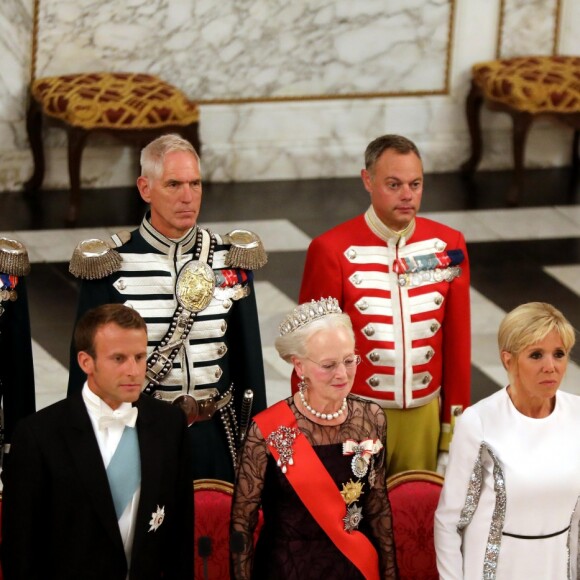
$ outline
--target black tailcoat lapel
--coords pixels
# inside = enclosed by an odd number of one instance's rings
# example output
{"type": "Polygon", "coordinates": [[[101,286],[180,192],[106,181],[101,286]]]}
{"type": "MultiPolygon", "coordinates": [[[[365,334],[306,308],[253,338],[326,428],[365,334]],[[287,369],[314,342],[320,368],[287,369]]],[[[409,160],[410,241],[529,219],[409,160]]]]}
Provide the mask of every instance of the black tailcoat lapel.
{"type": "MultiPolygon", "coordinates": [[[[6,575],[19,580],[127,580],[127,562],[107,477],[100,450],[81,392],[22,420],[15,432],[12,457],[4,472],[4,486],[2,561],[6,575]]],[[[131,580],[191,580],[193,559],[193,511],[190,449],[185,417],[181,410],[151,398],[142,397],[137,404],[139,411],[137,423],[142,468],[140,497],[136,520],[130,570],[131,580]],[[164,508],[165,517],[154,530],[149,523],[158,508],[164,508]]]]}
{"type": "Polygon", "coordinates": [[[89,415],[80,392],[67,399],[70,409],[70,427],[63,426],[64,437],[68,444],[79,474],[80,479],[84,482],[89,500],[93,503],[97,514],[115,545],[124,553],[124,551],[116,514],[107,476],[102,457],[89,415]]]}
{"type": "Polygon", "coordinates": [[[163,423],[158,415],[152,414],[148,405],[143,403],[143,397],[135,404],[139,410],[137,426],[140,450],[141,466],[141,491],[137,515],[134,542],[134,546],[138,546],[143,534],[148,533],[152,513],[156,510],[159,496],[164,463],[164,451],[161,443],[163,439],[160,432],[163,428],[163,423]]]}

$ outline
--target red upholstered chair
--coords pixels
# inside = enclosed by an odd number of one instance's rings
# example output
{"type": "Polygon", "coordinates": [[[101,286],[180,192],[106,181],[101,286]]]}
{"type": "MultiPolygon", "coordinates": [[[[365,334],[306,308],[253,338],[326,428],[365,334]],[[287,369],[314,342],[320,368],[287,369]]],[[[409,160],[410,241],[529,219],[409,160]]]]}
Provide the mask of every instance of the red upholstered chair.
{"type": "Polygon", "coordinates": [[[195,545],[194,577],[205,580],[229,580],[229,536],[230,514],[233,491],[233,485],[228,482],[210,479],[194,480],[194,499],[195,521],[194,537],[195,545]]]}
{"type": "MultiPolygon", "coordinates": [[[[194,500],[195,518],[194,539],[195,543],[194,578],[205,580],[230,580],[229,565],[230,542],[229,537],[230,515],[233,490],[233,485],[228,482],[212,479],[203,479],[194,481],[194,500]]],[[[254,540],[256,540],[262,523],[261,513],[254,540]]]]}
{"type": "Polygon", "coordinates": [[[433,472],[416,470],[404,472],[391,476],[387,482],[388,492],[392,508],[394,533],[400,580],[438,580],[434,543],[434,513],[437,506],[443,482],[443,477],[433,472]]]}

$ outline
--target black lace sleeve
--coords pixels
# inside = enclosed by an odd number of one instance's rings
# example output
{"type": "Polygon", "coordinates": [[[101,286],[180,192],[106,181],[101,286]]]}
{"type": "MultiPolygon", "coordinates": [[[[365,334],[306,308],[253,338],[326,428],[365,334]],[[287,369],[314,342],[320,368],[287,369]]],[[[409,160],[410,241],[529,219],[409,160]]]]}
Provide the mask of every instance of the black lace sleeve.
{"type": "Polygon", "coordinates": [[[249,580],[251,576],[253,559],[253,536],[257,525],[267,463],[267,445],[256,424],[252,422],[247,434],[240,458],[232,506],[230,531],[232,551],[231,574],[237,580],[249,580]]]}
{"type": "MultiPolygon", "coordinates": [[[[296,577],[296,571],[304,577],[324,571],[318,577],[326,577],[331,569],[337,573],[333,578],[351,578],[357,576],[354,564],[341,554],[316,522],[278,469],[270,472],[270,451],[257,425],[252,423],[241,453],[232,507],[231,529],[232,549],[232,577],[238,580],[250,580],[253,575],[268,578],[296,577]],[[266,512],[269,535],[260,538],[255,556],[253,539],[262,503],[266,512]],[[290,550],[288,544],[289,540],[302,548],[290,550]],[[337,570],[336,557],[345,559],[337,570]]],[[[391,508],[386,489],[386,421],[382,409],[377,405],[355,396],[349,396],[346,420],[338,425],[328,425],[313,422],[299,412],[291,397],[287,401],[297,421],[298,428],[314,448],[323,464],[340,488],[353,477],[351,459],[345,456],[342,446],[346,440],[363,441],[369,439],[380,439],[384,448],[373,457],[368,471],[360,481],[364,488],[361,499],[364,532],[378,551],[381,579],[397,579],[397,574],[391,508]]]]}
{"type": "Polygon", "coordinates": [[[374,465],[374,476],[371,488],[366,499],[365,510],[373,537],[373,541],[378,550],[380,571],[380,577],[384,579],[397,579],[397,571],[391,507],[386,488],[386,419],[383,411],[377,404],[367,404],[369,417],[376,427],[377,436],[383,444],[383,448],[376,458],[374,465]]]}

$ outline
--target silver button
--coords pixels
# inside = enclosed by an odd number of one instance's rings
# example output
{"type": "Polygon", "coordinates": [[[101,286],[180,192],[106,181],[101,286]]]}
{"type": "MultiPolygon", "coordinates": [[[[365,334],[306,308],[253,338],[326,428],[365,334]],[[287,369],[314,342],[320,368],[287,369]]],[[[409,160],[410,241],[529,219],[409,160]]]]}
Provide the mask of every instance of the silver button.
{"type": "Polygon", "coordinates": [[[426,360],[430,360],[433,356],[434,355],[434,351],[431,349],[429,349],[425,355],[426,360]]]}
{"type": "Polygon", "coordinates": [[[364,311],[368,309],[369,305],[367,301],[365,300],[360,300],[357,304],[358,309],[362,311],[364,311]]]}
{"type": "Polygon", "coordinates": [[[365,328],[363,331],[366,336],[373,336],[375,332],[374,326],[370,325],[366,327],[365,328]]]}
{"type": "Polygon", "coordinates": [[[223,372],[221,368],[218,368],[215,372],[215,378],[218,379],[222,376],[223,372]]]}
{"type": "Polygon", "coordinates": [[[350,260],[352,260],[356,258],[357,256],[357,254],[355,250],[353,249],[349,249],[347,252],[347,258],[350,260]]]}
{"type": "Polygon", "coordinates": [[[435,249],[439,252],[443,251],[445,249],[446,245],[443,241],[439,240],[435,243],[435,249]]]}
{"type": "Polygon", "coordinates": [[[353,275],[352,280],[353,284],[358,285],[361,283],[361,280],[358,274],[354,274],[356,275],[353,275]]]}
{"type": "Polygon", "coordinates": [[[372,377],[369,379],[369,383],[371,387],[378,387],[380,384],[379,379],[376,377],[372,377]]]}
{"type": "Polygon", "coordinates": [[[126,288],[126,284],[124,280],[119,280],[117,283],[117,288],[120,290],[125,290],[126,288]]]}
{"type": "Polygon", "coordinates": [[[225,354],[226,350],[227,350],[225,346],[226,345],[223,345],[219,347],[217,352],[220,356],[221,355],[225,354]]]}
{"type": "Polygon", "coordinates": [[[431,380],[429,376],[430,375],[425,375],[422,380],[423,385],[427,385],[430,381],[431,380]]]}
{"type": "Polygon", "coordinates": [[[438,296],[434,298],[434,303],[437,305],[441,305],[443,301],[443,298],[440,296],[438,296]]]}
{"type": "Polygon", "coordinates": [[[376,362],[380,361],[380,355],[378,352],[374,351],[369,354],[369,358],[372,362],[376,362]]]}
{"type": "Polygon", "coordinates": [[[437,332],[439,328],[439,324],[436,322],[431,324],[430,329],[432,333],[436,333],[437,332]]]}

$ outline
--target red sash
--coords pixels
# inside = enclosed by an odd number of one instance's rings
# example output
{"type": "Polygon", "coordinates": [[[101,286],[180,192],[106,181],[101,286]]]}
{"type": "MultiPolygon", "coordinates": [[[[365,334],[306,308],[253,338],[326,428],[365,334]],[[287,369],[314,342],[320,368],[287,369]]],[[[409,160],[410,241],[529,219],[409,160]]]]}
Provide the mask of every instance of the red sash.
{"type": "MultiPolygon", "coordinates": [[[[346,512],[346,504],[336,485],[304,435],[300,433],[293,442],[294,458],[294,465],[287,465],[286,477],[309,512],[335,545],[359,570],[367,580],[379,580],[378,554],[366,536],[357,530],[345,532],[343,518],[346,512]]],[[[265,439],[280,426],[297,427],[296,419],[286,401],[282,401],[253,417],[265,439]]],[[[280,453],[271,445],[269,450],[277,461],[280,453]]]]}

